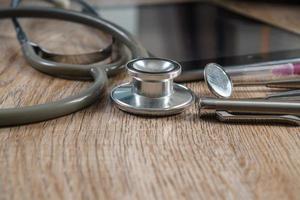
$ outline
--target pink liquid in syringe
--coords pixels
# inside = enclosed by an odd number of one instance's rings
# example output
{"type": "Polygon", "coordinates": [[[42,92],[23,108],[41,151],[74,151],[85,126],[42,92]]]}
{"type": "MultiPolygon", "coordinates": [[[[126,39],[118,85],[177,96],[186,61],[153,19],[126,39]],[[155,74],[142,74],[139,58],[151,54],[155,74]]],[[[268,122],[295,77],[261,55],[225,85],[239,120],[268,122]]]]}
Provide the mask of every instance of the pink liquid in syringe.
{"type": "Polygon", "coordinates": [[[296,75],[300,75],[300,63],[289,63],[287,64],[277,65],[277,67],[276,67],[272,70],[272,74],[276,75],[277,76],[287,76],[296,75]]]}

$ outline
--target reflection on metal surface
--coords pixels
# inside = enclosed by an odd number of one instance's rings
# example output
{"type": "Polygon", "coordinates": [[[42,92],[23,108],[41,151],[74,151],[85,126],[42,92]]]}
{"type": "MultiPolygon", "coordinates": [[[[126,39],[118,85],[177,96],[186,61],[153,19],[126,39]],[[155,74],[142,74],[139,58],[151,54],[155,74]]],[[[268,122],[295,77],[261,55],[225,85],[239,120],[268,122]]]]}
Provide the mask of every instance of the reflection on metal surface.
{"type": "Polygon", "coordinates": [[[137,59],[132,61],[127,64],[127,68],[129,72],[133,77],[132,82],[123,84],[113,89],[111,93],[111,98],[116,104],[118,108],[127,112],[140,115],[161,116],[176,114],[181,112],[188,107],[194,102],[194,95],[192,91],[181,85],[173,83],[173,79],[180,74],[181,68],[179,64],[171,60],[155,58],[143,58],[141,59],[137,59]]]}
{"type": "Polygon", "coordinates": [[[232,93],[233,89],[233,87],[232,82],[230,78],[222,67],[214,63],[207,64],[204,70],[204,77],[205,81],[211,92],[215,95],[219,97],[226,98],[230,97],[232,93]]]}

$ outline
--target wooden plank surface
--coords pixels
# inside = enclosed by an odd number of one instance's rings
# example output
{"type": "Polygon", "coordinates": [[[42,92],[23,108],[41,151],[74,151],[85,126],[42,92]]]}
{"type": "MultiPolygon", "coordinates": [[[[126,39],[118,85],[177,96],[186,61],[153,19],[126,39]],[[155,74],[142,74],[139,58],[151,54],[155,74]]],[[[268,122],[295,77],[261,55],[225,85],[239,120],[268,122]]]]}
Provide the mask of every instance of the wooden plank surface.
{"type": "Polygon", "coordinates": [[[226,7],[240,13],[260,20],[282,28],[283,28],[292,32],[300,34],[300,5],[294,4],[296,5],[280,4],[272,4],[260,2],[261,3],[245,2],[241,2],[237,3],[233,1],[229,1],[217,0],[217,2],[226,7]]]}
{"type": "MultiPolygon", "coordinates": [[[[107,96],[88,108],[61,118],[25,126],[5,128],[0,129],[0,199],[177,199],[300,199],[300,137],[299,128],[264,124],[257,125],[237,124],[223,124],[213,119],[200,120],[195,106],[180,115],[162,118],[142,118],[126,114],[111,105],[108,94],[112,87],[130,78],[124,73],[109,80],[107,96]]],[[[23,59],[10,21],[4,19],[0,24],[0,108],[29,105],[52,101],[77,93],[88,86],[89,82],[72,81],[51,77],[34,70],[23,59]]],[[[21,20],[32,40],[54,51],[69,53],[78,53],[104,47],[107,43],[95,35],[95,30],[87,29],[74,24],[41,20],[21,20]],[[59,26],[59,31],[54,29],[59,26]]],[[[244,97],[263,96],[267,90],[263,88],[238,90],[235,95],[244,97]]],[[[203,83],[184,84],[200,95],[210,95],[203,83]]]]}

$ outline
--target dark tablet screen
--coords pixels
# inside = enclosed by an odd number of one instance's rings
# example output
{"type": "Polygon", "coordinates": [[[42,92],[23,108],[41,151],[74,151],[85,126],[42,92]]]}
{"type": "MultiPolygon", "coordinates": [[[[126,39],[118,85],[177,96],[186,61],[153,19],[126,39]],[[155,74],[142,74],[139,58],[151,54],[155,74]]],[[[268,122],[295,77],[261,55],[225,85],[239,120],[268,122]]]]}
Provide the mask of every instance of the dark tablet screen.
{"type": "Polygon", "coordinates": [[[202,69],[207,62],[217,62],[223,65],[230,66],[283,59],[289,59],[299,57],[300,53],[300,36],[284,30],[240,15],[213,4],[203,3],[180,3],[178,4],[148,5],[133,7],[119,7],[103,8],[99,10],[102,16],[120,25],[125,28],[136,36],[148,50],[154,56],[172,59],[182,63],[184,70],[202,69]]]}

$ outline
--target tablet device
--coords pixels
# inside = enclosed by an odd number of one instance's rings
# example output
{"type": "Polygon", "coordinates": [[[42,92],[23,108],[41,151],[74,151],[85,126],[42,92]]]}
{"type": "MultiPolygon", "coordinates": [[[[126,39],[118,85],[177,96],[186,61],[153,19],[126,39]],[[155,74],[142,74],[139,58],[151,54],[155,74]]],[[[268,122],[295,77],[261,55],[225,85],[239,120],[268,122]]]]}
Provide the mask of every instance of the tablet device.
{"type": "Polygon", "coordinates": [[[226,67],[249,67],[270,64],[276,64],[290,62],[300,62],[300,36],[296,34],[233,12],[213,3],[192,2],[190,3],[162,4],[152,5],[107,7],[99,8],[100,14],[105,18],[116,23],[129,31],[139,39],[152,56],[171,59],[179,62],[182,66],[182,74],[176,81],[186,81],[201,80],[203,77],[203,68],[207,63],[214,62],[226,67]]]}

